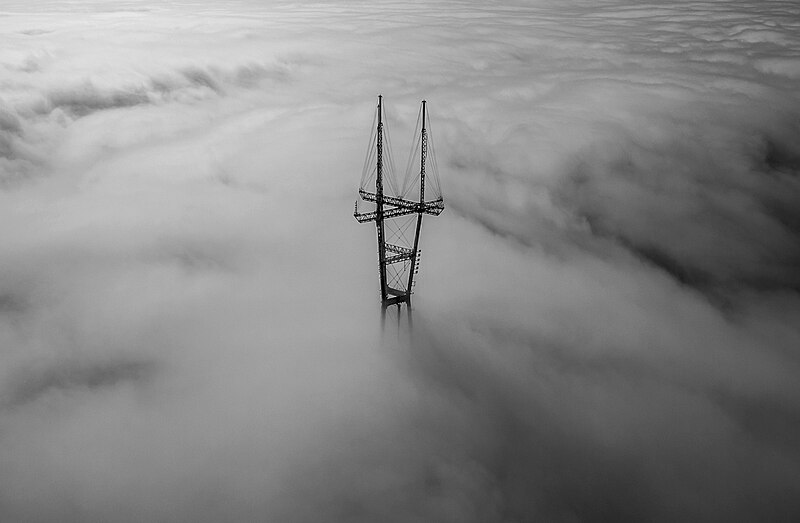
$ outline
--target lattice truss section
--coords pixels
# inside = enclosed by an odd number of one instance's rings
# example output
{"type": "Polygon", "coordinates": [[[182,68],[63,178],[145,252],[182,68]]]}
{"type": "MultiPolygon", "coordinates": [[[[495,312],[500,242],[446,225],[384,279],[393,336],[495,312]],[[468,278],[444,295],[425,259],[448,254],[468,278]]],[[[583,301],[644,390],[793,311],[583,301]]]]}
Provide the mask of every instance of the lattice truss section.
{"type": "MultiPolygon", "coordinates": [[[[411,268],[411,257],[414,242],[416,215],[409,215],[385,220],[385,232],[387,256],[386,265],[387,283],[392,288],[409,292],[412,290],[406,288],[411,268]]],[[[417,252],[416,263],[419,264],[419,252],[417,252]]]]}

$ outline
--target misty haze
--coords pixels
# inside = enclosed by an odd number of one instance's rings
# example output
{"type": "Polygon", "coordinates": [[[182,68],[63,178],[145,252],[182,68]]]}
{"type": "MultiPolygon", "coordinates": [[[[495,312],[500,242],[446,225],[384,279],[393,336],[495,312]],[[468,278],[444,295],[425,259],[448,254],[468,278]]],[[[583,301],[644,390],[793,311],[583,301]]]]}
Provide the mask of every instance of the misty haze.
{"type": "Polygon", "coordinates": [[[288,0],[0,0],[0,522],[290,522],[504,523],[551,522],[800,521],[800,4],[792,1],[477,0],[292,2],[288,0]],[[383,94],[394,154],[401,169],[410,153],[420,101],[426,99],[446,211],[423,222],[411,333],[389,332],[381,328],[375,226],[356,223],[352,215],[379,94],[383,94]]]}

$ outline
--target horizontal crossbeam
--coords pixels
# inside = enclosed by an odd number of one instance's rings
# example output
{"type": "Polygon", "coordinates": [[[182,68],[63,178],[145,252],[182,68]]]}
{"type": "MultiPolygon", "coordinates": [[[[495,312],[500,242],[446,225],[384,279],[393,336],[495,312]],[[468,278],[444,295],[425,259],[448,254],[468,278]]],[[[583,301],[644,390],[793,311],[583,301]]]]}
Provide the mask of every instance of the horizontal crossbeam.
{"type": "MultiPolygon", "coordinates": [[[[390,196],[384,194],[383,199],[384,204],[386,204],[398,207],[411,208],[419,204],[416,202],[402,198],[390,196]]],[[[359,195],[364,201],[377,202],[377,194],[366,191],[363,189],[359,189],[359,195]]]]}
{"type": "Polygon", "coordinates": [[[394,296],[383,300],[383,306],[386,307],[400,303],[408,303],[409,299],[409,294],[402,294],[404,295],[394,296]]]}
{"type": "Polygon", "coordinates": [[[389,243],[385,243],[385,249],[388,251],[393,252],[397,254],[406,254],[410,255],[412,253],[412,249],[405,247],[389,243]]]}
{"type": "Polygon", "coordinates": [[[388,265],[400,262],[407,260],[410,260],[412,256],[410,252],[408,253],[399,254],[385,258],[385,263],[388,265]]]}
{"type": "MultiPolygon", "coordinates": [[[[402,206],[395,206],[384,199],[384,203],[394,207],[383,210],[383,217],[386,219],[417,213],[438,216],[444,209],[444,205],[443,201],[440,197],[439,199],[425,202],[421,204],[417,202],[411,202],[407,200],[402,200],[404,202],[402,206]]],[[[354,211],[354,216],[358,222],[362,223],[377,220],[377,211],[362,213],[354,211]]]]}

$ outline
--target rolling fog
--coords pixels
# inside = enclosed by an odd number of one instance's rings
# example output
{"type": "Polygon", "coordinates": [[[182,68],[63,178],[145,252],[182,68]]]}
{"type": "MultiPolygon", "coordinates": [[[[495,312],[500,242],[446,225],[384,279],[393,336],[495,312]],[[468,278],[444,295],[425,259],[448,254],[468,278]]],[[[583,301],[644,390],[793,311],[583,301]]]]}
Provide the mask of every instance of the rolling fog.
{"type": "Polygon", "coordinates": [[[12,522],[254,522],[798,521],[800,513],[800,6],[787,1],[589,2],[578,0],[377,2],[1,1],[0,15],[0,520],[12,522]],[[378,93],[385,97],[396,158],[406,158],[420,99],[427,99],[447,210],[424,223],[412,338],[381,334],[374,227],[357,224],[351,215],[378,93]]]}

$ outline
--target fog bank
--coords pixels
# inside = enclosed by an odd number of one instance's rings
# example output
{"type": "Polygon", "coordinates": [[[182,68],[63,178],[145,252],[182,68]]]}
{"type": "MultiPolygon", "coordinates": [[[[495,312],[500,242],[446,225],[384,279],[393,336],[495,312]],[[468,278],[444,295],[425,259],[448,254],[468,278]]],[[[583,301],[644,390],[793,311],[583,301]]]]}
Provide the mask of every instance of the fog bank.
{"type": "Polygon", "coordinates": [[[0,518],[4,521],[391,521],[404,522],[643,521],[796,521],[800,515],[800,110],[800,8],[788,2],[372,2],[75,2],[4,2],[0,9],[0,462],[0,518]],[[412,334],[380,332],[374,230],[350,217],[378,93],[384,94],[396,158],[406,158],[420,99],[428,101],[447,211],[425,222],[412,334]]]}

